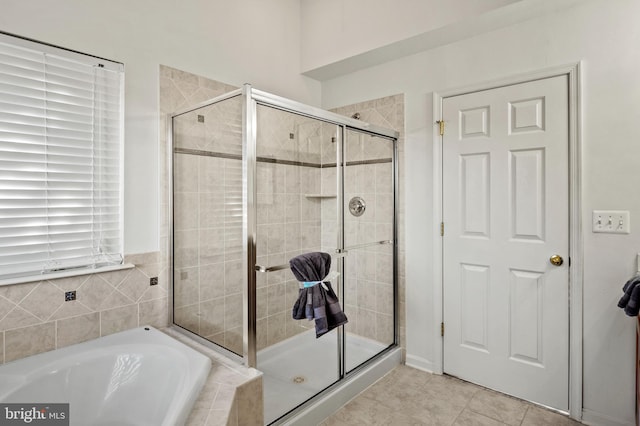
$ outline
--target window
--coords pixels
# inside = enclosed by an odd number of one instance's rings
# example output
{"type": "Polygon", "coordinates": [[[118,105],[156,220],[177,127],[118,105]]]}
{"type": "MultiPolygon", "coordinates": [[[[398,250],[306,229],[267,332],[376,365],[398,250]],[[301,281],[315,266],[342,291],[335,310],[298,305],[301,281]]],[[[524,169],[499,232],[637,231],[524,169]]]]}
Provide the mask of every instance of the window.
{"type": "Polygon", "coordinates": [[[6,35],[0,33],[0,280],[85,268],[93,269],[123,263],[122,190],[123,104],[123,65],[113,62],[6,35]]]}

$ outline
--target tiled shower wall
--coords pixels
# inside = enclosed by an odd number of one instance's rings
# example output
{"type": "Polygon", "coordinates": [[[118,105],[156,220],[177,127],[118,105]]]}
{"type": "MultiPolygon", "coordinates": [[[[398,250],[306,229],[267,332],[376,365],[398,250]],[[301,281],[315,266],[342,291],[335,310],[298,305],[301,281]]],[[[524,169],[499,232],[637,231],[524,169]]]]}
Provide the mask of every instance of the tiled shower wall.
{"type": "Polygon", "coordinates": [[[0,361],[7,362],[28,356],[96,338],[142,325],[167,326],[167,303],[166,278],[157,252],[139,255],[125,255],[125,262],[135,264],[136,268],[59,279],[4,286],[0,287],[0,361]],[[65,292],[76,290],[76,300],[65,302],[65,292]],[[150,277],[160,277],[158,285],[150,286],[150,277]]]}

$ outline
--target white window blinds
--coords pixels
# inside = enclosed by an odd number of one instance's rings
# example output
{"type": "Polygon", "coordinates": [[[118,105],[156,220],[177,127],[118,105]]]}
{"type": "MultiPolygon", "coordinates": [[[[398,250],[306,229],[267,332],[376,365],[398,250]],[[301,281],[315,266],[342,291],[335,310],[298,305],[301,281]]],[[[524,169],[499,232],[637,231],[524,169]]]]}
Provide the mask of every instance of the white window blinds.
{"type": "Polygon", "coordinates": [[[8,36],[0,35],[0,279],[36,275],[75,268],[94,268],[122,263],[122,154],[123,132],[123,65],[8,36]]]}

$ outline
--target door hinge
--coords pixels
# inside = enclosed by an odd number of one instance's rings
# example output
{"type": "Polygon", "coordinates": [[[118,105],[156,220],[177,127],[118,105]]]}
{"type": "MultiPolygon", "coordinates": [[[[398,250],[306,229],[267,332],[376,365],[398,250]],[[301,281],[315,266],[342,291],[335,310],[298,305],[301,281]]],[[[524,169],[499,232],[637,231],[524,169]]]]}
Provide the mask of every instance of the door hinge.
{"type": "Polygon", "coordinates": [[[444,322],[441,322],[441,337],[445,337],[444,336],[445,329],[444,322]]]}
{"type": "Polygon", "coordinates": [[[445,129],[445,123],[443,120],[439,120],[435,122],[438,124],[439,124],[439,133],[441,136],[444,135],[445,129]]]}
{"type": "Polygon", "coordinates": [[[444,222],[441,222],[440,227],[440,232],[441,236],[444,236],[444,222]]]}

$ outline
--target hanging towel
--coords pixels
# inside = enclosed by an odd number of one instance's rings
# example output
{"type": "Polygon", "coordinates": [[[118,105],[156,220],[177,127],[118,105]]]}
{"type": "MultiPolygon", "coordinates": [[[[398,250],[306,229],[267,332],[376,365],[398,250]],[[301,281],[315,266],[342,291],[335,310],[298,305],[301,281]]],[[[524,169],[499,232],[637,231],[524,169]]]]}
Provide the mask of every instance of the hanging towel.
{"type": "Polygon", "coordinates": [[[289,263],[292,272],[299,282],[312,284],[309,286],[305,285],[299,290],[299,294],[292,311],[292,318],[297,319],[315,319],[316,338],[341,325],[345,324],[349,321],[341,308],[337,297],[329,281],[323,281],[329,273],[331,265],[331,257],[328,253],[318,252],[310,252],[292,258],[289,263]]]}
{"type": "Polygon", "coordinates": [[[625,283],[623,287],[623,291],[624,293],[618,303],[618,307],[623,308],[625,312],[628,316],[637,316],[640,311],[640,284],[640,275],[636,275],[625,283]]]}

